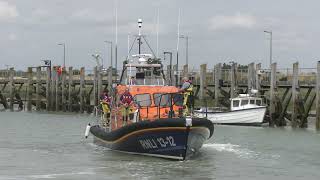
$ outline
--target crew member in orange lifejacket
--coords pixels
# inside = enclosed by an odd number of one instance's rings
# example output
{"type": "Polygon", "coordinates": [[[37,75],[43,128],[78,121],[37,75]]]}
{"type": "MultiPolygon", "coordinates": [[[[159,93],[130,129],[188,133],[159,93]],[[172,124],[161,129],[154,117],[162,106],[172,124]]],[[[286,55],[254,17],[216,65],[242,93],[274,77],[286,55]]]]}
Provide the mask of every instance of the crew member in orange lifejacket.
{"type": "Polygon", "coordinates": [[[129,88],[126,88],[125,92],[120,96],[120,102],[122,106],[121,112],[122,112],[123,123],[124,122],[126,124],[128,120],[128,116],[130,115],[132,106],[134,100],[133,97],[129,91],[129,88]]]}

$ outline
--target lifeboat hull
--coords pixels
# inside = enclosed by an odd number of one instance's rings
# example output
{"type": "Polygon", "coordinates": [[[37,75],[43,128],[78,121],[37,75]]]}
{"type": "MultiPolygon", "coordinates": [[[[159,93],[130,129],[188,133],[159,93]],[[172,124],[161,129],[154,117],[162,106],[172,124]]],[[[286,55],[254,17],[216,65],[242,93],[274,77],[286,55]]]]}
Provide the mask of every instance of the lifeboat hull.
{"type": "Polygon", "coordinates": [[[103,128],[98,125],[90,127],[90,131],[94,136],[94,142],[109,148],[113,150],[132,154],[136,154],[179,160],[184,160],[197,153],[202,146],[204,142],[212,136],[214,130],[213,123],[208,120],[200,118],[192,118],[192,125],[186,125],[186,118],[169,119],[163,119],[151,121],[142,121],[128,125],[110,132],[104,128],[103,128]]]}

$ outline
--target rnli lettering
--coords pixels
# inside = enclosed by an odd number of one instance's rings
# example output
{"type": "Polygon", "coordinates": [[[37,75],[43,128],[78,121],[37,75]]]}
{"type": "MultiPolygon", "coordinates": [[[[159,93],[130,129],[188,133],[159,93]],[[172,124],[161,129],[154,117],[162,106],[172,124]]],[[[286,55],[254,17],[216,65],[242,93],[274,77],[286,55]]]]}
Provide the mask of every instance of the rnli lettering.
{"type": "Polygon", "coordinates": [[[159,147],[164,148],[168,147],[172,147],[176,146],[176,144],[174,138],[171,136],[165,136],[167,137],[151,138],[139,140],[139,142],[141,145],[143,149],[155,149],[159,147]]]}

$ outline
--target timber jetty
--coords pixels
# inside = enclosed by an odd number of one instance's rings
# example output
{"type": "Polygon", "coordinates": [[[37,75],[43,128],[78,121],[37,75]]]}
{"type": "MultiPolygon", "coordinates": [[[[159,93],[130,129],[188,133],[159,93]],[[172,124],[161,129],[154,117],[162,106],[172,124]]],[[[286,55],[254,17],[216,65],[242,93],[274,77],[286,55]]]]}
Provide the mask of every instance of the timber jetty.
{"type": "MultiPolygon", "coordinates": [[[[182,71],[177,71],[178,67],[175,65],[172,67],[168,65],[166,69],[166,78],[169,84],[174,84],[180,87],[182,77],[188,77],[192,80],[195,87],[195,95],[197,104],[202,106],[207,105],[228,107],[230,104],[230,99],[240,93],[246,93],[253,89],[258,90],[258,95],[263,97],[265,102],[268,107],[266,118],[270,126],[286,126],[288,121],[292,127],[307,127],[309,115],[315,115],[316,119],[316,128],[320,130],[320,61],[318,61],[315,68],[299,68],[299,62],[293,63],[292,67],[283,69],[277,69],[277,64],[273,63],[269,69],[262,69],[260,64],[251,63],[247,65],[227,64],[218,63],[212,68],[207,68],[207,64],[201,64],[199,69],[190,71],[188,65],[181,67],[182,71]]],[[[58,72],[59,67],[53,67],[39,66],[37,67],[28,67],[27,71],[15,71],[13,67],[5,70],[0,70],[0,109],[4,110],[8,109],[12,111],[21,110],[34,111],[56,111],[88,113],[92,113],[99,102],[99,96],[104,89],[112,90],[112,84],[117,83],[119,78],[117,74],[112,68],[102,71],[102,67],[95,67],[89,71],[83,67],[77,70],[71,67],[63,68],[58,72]]]]}

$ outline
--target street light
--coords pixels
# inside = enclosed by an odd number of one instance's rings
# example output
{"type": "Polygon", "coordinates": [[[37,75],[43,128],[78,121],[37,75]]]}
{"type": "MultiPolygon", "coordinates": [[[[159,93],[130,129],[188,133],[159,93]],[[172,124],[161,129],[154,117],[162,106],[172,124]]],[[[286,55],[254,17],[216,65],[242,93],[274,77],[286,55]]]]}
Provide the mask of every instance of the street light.
{"type": "Polygon", "coordinates": [[[186,35],[180,35],[180,38],[182,38],[186,39],[186,64],[188,64],[188,36],[186,35]]]}
{"type": "Polygon", "coordinates": [[[66,47],[65,49],[65,43],[59,43],[58,45],[64,46],[63,47],[64,53],[63,66],[65,69],[65,58],[66,60],[65,55],[65,51],[66,47]]]}
{"type": "Polygon", "coordinates": [[[111,48],[110,46],[110,57],[111,55],[110,59],[111,69],[113,68],[113,61],[112,57],[113,59],[112,55],[112,51],[113,47],[112,49],[113,46],[112,41],[106,41],[108,40],[104,41],[105,42],[109,44],[110,44],[111,48]]]}
{"type": "Polygon", "coordinates": [[[272,59],[272,31],[264,31],[264,33],[266,33],[270,35],[270,67],[271,69],[272,59]]]}

